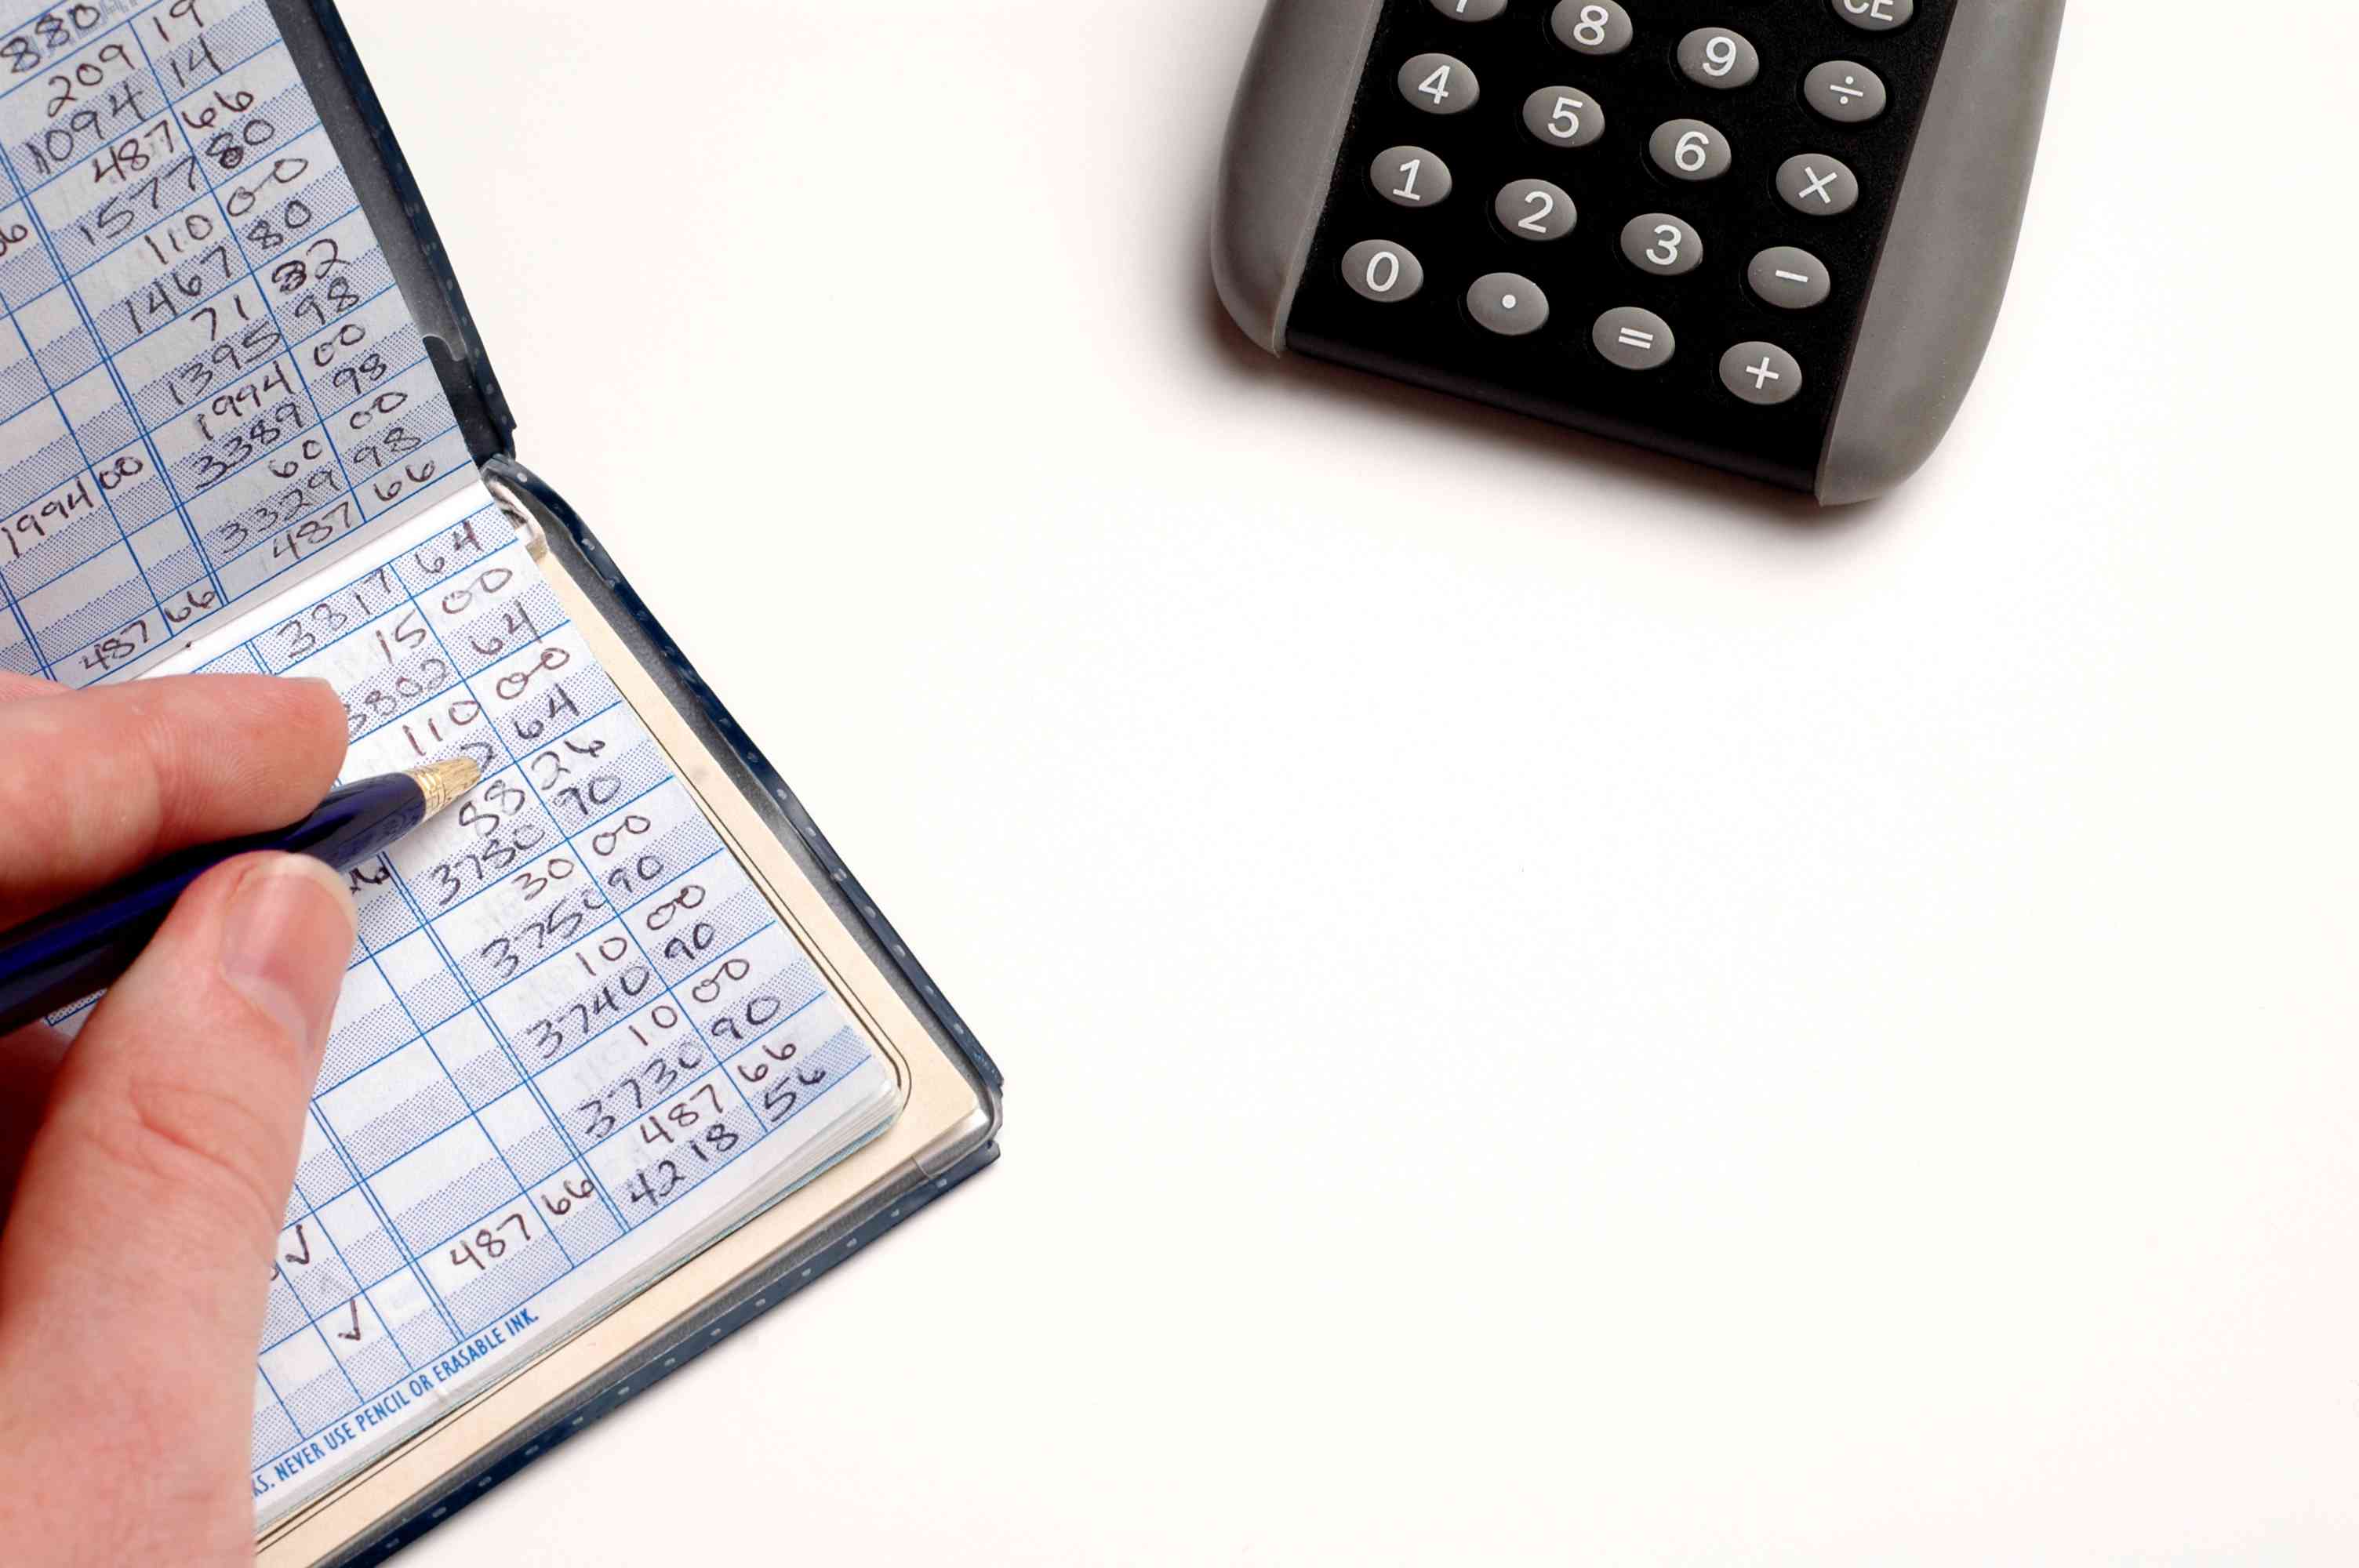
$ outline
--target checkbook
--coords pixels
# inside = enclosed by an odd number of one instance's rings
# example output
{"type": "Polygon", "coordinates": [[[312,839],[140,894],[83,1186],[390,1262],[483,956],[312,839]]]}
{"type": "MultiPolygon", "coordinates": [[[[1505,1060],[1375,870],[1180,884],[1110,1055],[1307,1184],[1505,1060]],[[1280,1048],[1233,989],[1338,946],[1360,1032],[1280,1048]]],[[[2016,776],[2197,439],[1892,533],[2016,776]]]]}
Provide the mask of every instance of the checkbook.
{"type": "Polygon", "coordinates": [[[368,1563],[385,1557],[880,1236],[996,1158],[1001,1076],[762,752],[733,721],[573,510],[516,458],[513,419],[426,208],[332,0],[89,0],[18,16],[0,31],[0,142],[11,184],[0,212],[0,666],[78,687],[193,670],[327,678],[343,697],[353,780],[468,756],[484,774],[469,796],[350,880],[362,919],[275,1260],[255,1373],[251,1469],[259,1561],[272,1568],[368,1563]]]}

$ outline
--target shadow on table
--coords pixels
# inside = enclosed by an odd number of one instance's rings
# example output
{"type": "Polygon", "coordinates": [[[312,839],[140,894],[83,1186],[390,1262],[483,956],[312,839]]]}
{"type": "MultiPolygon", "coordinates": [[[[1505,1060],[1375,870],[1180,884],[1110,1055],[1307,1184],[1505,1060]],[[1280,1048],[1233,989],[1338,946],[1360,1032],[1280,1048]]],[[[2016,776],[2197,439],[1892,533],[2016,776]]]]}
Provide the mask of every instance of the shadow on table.
{"type": "Polygon", "coordinates": [[[1218,297],[1206,268],[1199,295],[1201,339],[1221,373],[1240,381],[1283,377],[1289,385],[1317,389],[1371,406],[1387,416],[1449,430],[1461,439],[1505,452],[1544,453],[1549,460],[1592,467],[1634,483],[1660,488],[1666,494],[1703,501],[1713,509],[1798,535],[1832,537],[1872,525],[1886,508],[1883,501],[1845,507],[1823,508],[1812,498],[1619,441],[1594,437],[1537,418],[1298,353],[1272,357],[1238,330],[1218,297]]]}

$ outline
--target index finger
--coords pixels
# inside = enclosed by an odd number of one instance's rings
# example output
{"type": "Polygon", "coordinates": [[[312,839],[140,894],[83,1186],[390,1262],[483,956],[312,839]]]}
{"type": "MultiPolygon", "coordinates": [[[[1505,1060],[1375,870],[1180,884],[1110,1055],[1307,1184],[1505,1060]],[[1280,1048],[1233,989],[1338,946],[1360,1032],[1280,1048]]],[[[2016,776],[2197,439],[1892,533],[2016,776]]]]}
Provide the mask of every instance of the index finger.
{"type": "Polygon", "coordinates": [[[0,703],[56,695],[63,689],[56,683],[35,676],[0,670],[0,703]]]}
{"type": "Polygon", "coordinates": [[[346,722],[342,702],[326,682],[239,676],[168,677],[86,692],[16,696],[0,703],[0,927],[125,874],[171,850],[288,825],[316,806],[332,784],[345,752],[346,722]]]}

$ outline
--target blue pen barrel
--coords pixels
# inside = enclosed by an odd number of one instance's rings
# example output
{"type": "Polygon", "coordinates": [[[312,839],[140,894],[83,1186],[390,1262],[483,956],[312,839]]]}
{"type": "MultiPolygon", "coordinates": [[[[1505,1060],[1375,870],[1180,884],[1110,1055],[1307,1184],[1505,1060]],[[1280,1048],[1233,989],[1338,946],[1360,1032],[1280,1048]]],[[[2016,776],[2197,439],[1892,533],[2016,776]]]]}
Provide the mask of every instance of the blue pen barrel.
{"type": "Polygon", "coordinates": [[[183,892],[207,871],[244,854],[272,851],[307,854],[343,871],[374,859],[425,820],[427,801],[417,781],[397,773],[356,784],[331,794],[312,814],[290,827],[182,851],[124,881],[0,935],[0,1035],[36,1021],[103,989],[121,977],[151,940],[183,892]]]}

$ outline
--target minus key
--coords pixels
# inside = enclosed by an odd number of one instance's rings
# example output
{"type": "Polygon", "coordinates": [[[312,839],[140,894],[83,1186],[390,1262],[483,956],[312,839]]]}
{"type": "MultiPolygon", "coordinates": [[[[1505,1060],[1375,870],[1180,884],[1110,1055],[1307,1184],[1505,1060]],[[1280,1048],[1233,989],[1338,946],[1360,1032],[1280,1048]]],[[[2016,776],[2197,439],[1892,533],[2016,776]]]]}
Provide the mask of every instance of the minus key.
{"type": "Polygon", "coordinates": [[[1752,259],[1746,275],[1751,291],[1767,304],[1788,310],[1810,309],[1826,301],[1832,290],[1830,271],[1817,256],[1798,247],[1783,246],[1764,249],[1752,259]]]}

